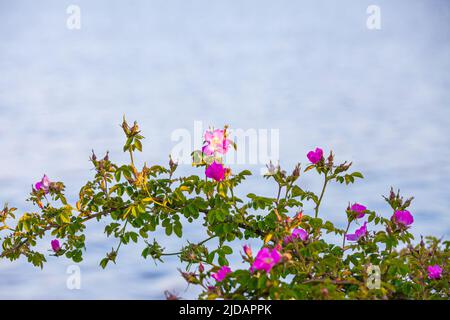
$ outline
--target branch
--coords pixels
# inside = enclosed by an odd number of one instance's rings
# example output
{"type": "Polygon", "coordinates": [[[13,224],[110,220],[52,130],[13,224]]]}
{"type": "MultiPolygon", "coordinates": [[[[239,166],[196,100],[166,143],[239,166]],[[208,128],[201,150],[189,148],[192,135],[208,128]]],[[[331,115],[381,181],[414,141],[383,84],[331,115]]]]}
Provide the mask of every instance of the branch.
{"type": "Polygon", "coordinates": [[[360,283],[356,280],[341,280],[323,279],[311,279],[303,282],[302,283],[302,284],[317,283],[330,283],[340,285],[357,285],[360,283]]]}
{"type": "Polygon", "coordinates": [[[325,173],[325,179],[323,187],[319,198],[315,208],[315,218],[319,217],[318,216],[319,209],[322,199],[324,195],[324,194],[328,181],[327,173],[325,173]]]}
{"type": "MultiPolygon", "coordinates": [[[[204,240],[197,243],[196,246],[198,246],[202,245],[212,239],[218,236],[215,235],[214,236],[210,236],[210,237],[204,240]]],[[[178,251],[180,252],[166,253],[162,253],[161,256],[168,256],[179,255],[183,253],[183,251],[178,251]]]]}
{"type": "MultiPolygon", "coordinates": [[[[11,248],[11,249],[3,251],[0,255],[0,259],[5,257],[9,254],[14,252],[20,249],[26,244],[29,242],[29,238],[25,238],[25,239],[11,248]]],[[[109,214],[111,212],[107,211],[101,211],[103,212],[96,213],[88,216],[81,220],[82,223],[97,217],[109,214]]],[[[55,227],[55,224],[49,224],[40,232],[44,233],[55,227]]]]}

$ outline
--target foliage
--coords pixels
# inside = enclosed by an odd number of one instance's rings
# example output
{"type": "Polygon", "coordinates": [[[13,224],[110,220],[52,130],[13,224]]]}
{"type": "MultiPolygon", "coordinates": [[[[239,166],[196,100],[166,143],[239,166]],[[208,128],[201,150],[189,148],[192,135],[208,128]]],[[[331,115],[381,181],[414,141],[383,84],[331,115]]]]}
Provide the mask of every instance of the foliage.
{"type": "MultiPolygon", "coordinates": [[[[385,199],[394,214],[389,219],[367,209],[357,212],[349,205],[346,212],[348,223],[346,229],[340,229],[321,215],[320,208],[327,186],[331,183],[350,184],[364,177],[360,172],[349,172],[352,163],[335,164],[333,152],[325,159],[322,152],[311,157],[315,163],[310,164],[302,171],[298,164],[290,175],[270,163],[265,179],[276,181],[277,189],[274,197],[263,197],[250,192],[244,200],[236,196],[236,189],[252,173],[247,170],[235,173],[222,166],[218,167],[220,178],[208,179],[204,175],[176,176],[177,165],[171,158],[167,167],[156,165],[138,169],[134,159],[136,152],[142,151],[142,136],[136,122],[130,127],[124,118],[122,126],[126,139],[123,149],[130,157],[130,163],[119,165],[110,160],[109,153],[99,160],[93,151],[90,160],[95,170],[95,176],[80,189],[78,201],[72,205],[66,200],[64,183],[60,182],[49,182],[47,189],[40,185],[33,188],[29,199],[36,207],[36,211],[24,213],[19,219],[15,217],[16,209],[6,205],[0,213],[0,231],[3,235],[1,257],[12,261],[25,256],[34,266],[43,267],[46,256],[35,249],[37,242],[49,233],[63,243],[54,247],[53,255],[81,262],[85,248],[85,232],[88,221],[106,219],[105,235],[117,239],[118,243],[99,263],[102,268],[116,261],[120,247],[136,241],[145,244],[141,256],[163,262],[165,256],[174,255],[187,264],[187,269],[180,272],[187,282],[204,288],[199,298],[209,299],[449,299],[449,242],[430,237],[423,238],[418,244],[413,244],[414,237],[409,231],[410,226],[397,221],[394,213],[404,211],[410,206],[412,198],[405,200],[391,189],[390,193],[385,199]],[[150,240],[152,232],[161,227],[167,236],[182,238],[184,224],[200,220],[207,236],[201,243],[186,243],[179,252],[167,253],[156,239],[150,240]],[[243,243],[250,238],[262,240],[263,247],[275,255],[261,260],[262,251],[254,257],[249,247],[244,247],[242,256],[245,266],[239,270],[222,269],[232,254],[236,255],[229,243],[240,239],[243,243]],[[300,174],[318,174],[323,180],[323,186],[318,194],[299,186],[300,174]],[[361,215],[367,220],[369,231],[362,230],[358,241],[346,241],[350,228],[361,221],[361,215]],[[377,288],[370,288],[371,275],[367,270],[379,265],[381,282],[377,288]],[[430,277],[428,267],[438,265],[443,270],[439,277],[430,277]],[[324,240],[325,234],[342,240],[342,244],[324,240]],[[266,263],[272,259],[268,270],[257,269],[257,263],[266,263]],[[310,216],[302,211],[308,202],[314,208],[310,216]],[[210,239],[218,239],[218,245],[212,248],[207,246],[210,239]],[[293,231],[302,229],[303,238],[293,236],[293,231]]],[[[199,150],[193,152],[194,165],[201,170],[221,161],[220,153],[207,154],[199,150]]],[[[226,153],[228,146],[225,127],[221,132],[221,154],[226,153]]],[[[211,150],[211,141],[205,141],[211,150]]]]}

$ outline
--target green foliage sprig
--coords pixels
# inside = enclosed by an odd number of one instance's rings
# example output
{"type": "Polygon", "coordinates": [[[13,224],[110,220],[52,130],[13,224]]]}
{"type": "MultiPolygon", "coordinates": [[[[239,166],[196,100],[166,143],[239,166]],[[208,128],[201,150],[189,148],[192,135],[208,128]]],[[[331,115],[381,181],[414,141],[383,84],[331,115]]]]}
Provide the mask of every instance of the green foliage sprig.
{"type": "MultiPolygon", "coordinates": [[[[413,198],[404,200],[399,193],[392,190],[385,199],[394,213],[389,219],[360,205],[348,207],[345,211],[348,223],[344,229],[337,227],[321,213],[321,204],[327,188],[331,183],[350,184],[364,177],[360,172],[349,172],[352,163],[336,164],[333,152],[325,159],[320,148],[308,155],[312,163],[302,171],[300,165],[295,166],[291,174],[270,163],[265,178],[274,181],[277,187],[274,197],[263,197],[250,192],[245,199],[238,198],[235,191],[252,172],[246,170],[235,173],[224,167],[216,153],[211,155],[202,151],[193,151],[194,166],[206,168],[206,175],[176,176],[178,164],[170,159],[167,167],[158,165],[137,167],[134,154],[142,151],[142,135],[136,122],[130,127],[124,118],[122,125],[126,140],[123,150],[130,155],[130,163],[120,165],[111,161],[108,153],[100,160],[93,151],[90,160],[95,171],[95,176],[80,189],[78,201],[73,205],[68,203],[63,182],[52,182],[46,177],[32,189],[29,199],[36,207],[36,211],[24,213],[17,219],[15,215],[16,209],[5,205],[0,214],[0,230],[3,234],[1,257],[12,261],[24,257],[35,266],[43,267],[47,255],[34,249],[38,241],[48,234],[58,239],[52,242],[53,255],[81,263],[85,249],[85,231],[89,221],[109,221],[104,230],[107,237],[117,238],[117,244],[99,263],[103,269],[111,262],[116,263],[120,249],[131,242],[144,244],[142,256],[163,263],[166,256],[176,256],[188,267],[180,273],[187,282],[204,288],[199,298],[207,299],[449,299],[449,242],[433,237],[422,238],[418,244],[413,244],[414,237],[409,230],[412,217],[407,209],[413,198]],[[185,243],[178,252],[167,252],[158,240],[150,237],[157,228],[162,228],[167,236],[181,238],[185,224],[200,221],[204,228],[205,240],[198,243],[185,243]],[[243,247],[242,257],[245,268],[233,271],[228,267],[230,255],[236,255],[229,242],[259,238],[263,246],[255,257],[248,246],[243,247]],[[323,180],[322,188],[317,194],[300,186],[301,174],[317,173],[323,180]],[[377,266],[379,282],[375,288],[370,285],[374,274],[367,272],[377,266]],[[354,234],[350,234],[351,228],[358,224],[362,217],[368,220],[354,234]],[[309,214],[304,212],[305,203],[312,203],[313,211],[309,214]],[[323,239],[328,234],[341,241],[334,242],[323,239]],[[218,240],[218,246],[207,246],[212,239],[218,240]]],[[[228,145],[225,129],[219,130],[221,154],[226,152],[228,145]]],[[[205,146],[211,147],[215,139],[205,146]]]]}

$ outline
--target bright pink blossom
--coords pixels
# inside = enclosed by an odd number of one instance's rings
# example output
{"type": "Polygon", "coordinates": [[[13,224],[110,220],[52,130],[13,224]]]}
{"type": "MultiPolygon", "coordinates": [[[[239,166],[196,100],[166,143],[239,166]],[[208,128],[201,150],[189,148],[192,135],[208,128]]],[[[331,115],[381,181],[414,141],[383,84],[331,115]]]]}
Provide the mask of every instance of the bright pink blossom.
{"type": "Polygon", "coordinates": [[[46,195],[49,192],[50,184],[51,183],[49,179],[45,174],[41,180],[42,181],[37,182],[35,185],[36,190],[43,190],[46,195]]]}
{"type": "Polygon", "coordinates": [[[212,274],[212,276],[215,280],[219,282],[223,281],[228,274],[232,272],[230,268],[227,266],[222,266],[217,272],[212,274]]]}
{"type": "Polygon", "coordinates": [[[361,218],[364,217],[365,213],[364,211],[368,209],[363,205],[356,203],[350,207],[350,209],[351,211],[357,214],[357,218],[361,218]]]}
{"type": "Polygon", "coordinates": [[[308,239],[308,233],[304,230],[299,228],[295,228],[297,229],[294,229],[291,235],[284,238],[284,243],[286,244],[293,241],[297,239],[299,239],[302,241],[307,241],[308,239]]]}
{"type": "Polygon", "coordinates": [[[253,264],[250,269],[253,273],[254,270],[263,270],[267,273],[269,273],[273,267],[274,266],[280,261],[281,257],[281,255],[276,248],[272,249],[272,250],[268,248],[262,248],[258,253],[253,264]]]}
{"type": "Polygon", "coordinates": [[[62,249],[61,248],[59,241],[56,238],[55,240],[52,240],[51,243],[52,250],[55,252],[57,252],[62,249]]]}
{"type": "Polygon", "coordinates": [[[205,144],[202,149],[202,152],[207,155],[212,155],[216,152],[221,154],[225,154],[228,150],[229,146],[232,142],[226,138],[226,130],[217,129],[213,131],[205,131],[205,144]]]}
{"type": "Polygon", "coordinates": [[[346,239],[350,241],[358,241],[359,239],[367,234],[367,227],[366,229],[367,222],[364,222],[364,225],[358,229],[356,230],[354,234],[348,234],[346,235],[346,239]]]}
{"type": "Polygon", "coordinates": [[[212,163],[206,168],[205,173],[208,178],[211,178],[217,181],[221,181],[224,180],[227,169],[220,163],[218,163],[215,161],[212,163]]]}
{"type": "Polygon", "coordinates": [[[405,210],[396,210],[393,216],[393,221],[398,224],[405,226],[407,226],[411,225],[414,221],[413,217],[409,211],[405,210]]]}
{"type": "Polygon", "coordinates": [[[323,156],[323,150],[319,148],[316,148],[315,151],[312,151],[308,152],[307,157],[310,161],[311,163],[316,164],[320,161],[322,160],[323,156]]]}
{"type": "Polygon", "coordinates": [[[431,279],[440,279],[442,274],[442,269],[439,265],[435,264],[437,265],[430,266],[429,265],[427,269],[428,273],[428,277],[431,279]]]}

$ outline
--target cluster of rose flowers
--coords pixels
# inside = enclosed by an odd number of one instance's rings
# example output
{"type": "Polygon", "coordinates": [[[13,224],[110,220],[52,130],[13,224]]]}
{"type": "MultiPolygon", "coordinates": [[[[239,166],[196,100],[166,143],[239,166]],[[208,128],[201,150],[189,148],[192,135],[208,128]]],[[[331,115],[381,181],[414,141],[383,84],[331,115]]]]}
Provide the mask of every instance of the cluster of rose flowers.
{"type": "MultiPolygon", "coordinates": [[[[207,156],[211,156],[224,155],[228,152],[230,145],[232,145],[232,141],[227,138],[227,132],[226,128],[222,130],[218,129],[210,131],[206,131],[204,136],[205,140],[202,149],[203,154],[207,156]]],[[[224,167],[223,163],[216,158],[213,162],[206,167],[205,173],[206,177],[213,179],[216,181],[222,181],[228,177],[231,173],[230,168],[224,167]]]]}
{"type": "MultiPolygon", "coordinates": [[[[225,180],[231,175],[231,169],[224,166],[222,157],[226,154],[233,143],[228,137],[226,126],[224,129],[206,130],[204,137],[204,144],[202,148],[202,154],[214,159],[211,163],[206,165],[205,176],[218,182],[225,180]]],[[[250,262],[251,262],[250,271],[254,272],[258,270],[270,273],[273,267],[281,261],[282,257],[281,251],[283,247],[279,244],[272,249],[265,247],[260,249],[255,258],[253,258],[252,249],[246,245],[242,249],[250,262]]],[[[390,219],[400,228],[409,228],[414,221],[412,214],[406,210],[396,210],[390,219]]],[[[290,236],[286,236],[283,241],[286,246],[289,242],[298,241],[307,242],[309,236],[307,232],[300,228],[294,228],[290,236]]],[[[357,242],[368,235],[367,224],[367,220],[360,228],[356,229],[353,233],[344,235],[347,241],[357,242]]],[[[317,165],[324,160],[322,148],[318,148],[307,153],[307,157],[311,164],[317,165]]],[[[222,282],[232,271],[228,265],[222,265],[217,272],[211,274],[212,278],[218,282],[222,282]]],[[[41,181],[35,183],[35,190],[41,191],[45,194],[49,193],[52,183],[45,174],[41,181]]],[[[362,205],[358,203],[354,203],[349,209],[357,219],[363,218],[367,210],[366,206],[362,205]]],[[[427,267],[428,275],[429,279],[437,279],[441,278],[442,272],[442,267],[436,264],[427,267]]],[[[62,249],[59,241],[55,238],[51,243],[52,250],[56,253],[62,249]]],[[[204,271],[204,267],[200,262],[199,269],[200,273],[204,271]]],[[[302,213],[297,213],[296,219],[301,220],[302,213]]]]}

